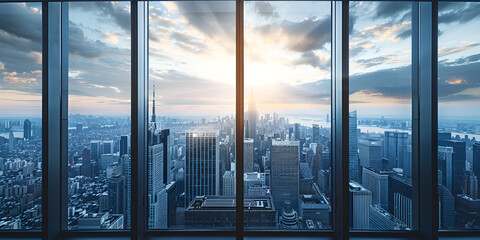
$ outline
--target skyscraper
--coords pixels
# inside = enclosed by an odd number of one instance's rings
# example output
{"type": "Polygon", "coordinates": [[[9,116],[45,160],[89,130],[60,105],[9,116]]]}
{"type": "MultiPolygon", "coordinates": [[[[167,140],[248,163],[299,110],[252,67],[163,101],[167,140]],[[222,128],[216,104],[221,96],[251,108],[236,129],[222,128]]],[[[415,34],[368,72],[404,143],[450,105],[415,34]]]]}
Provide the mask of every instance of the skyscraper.
{"type": "Polygon", "coordinates": [[[381,205],[374,204],[369,207],[369,223],[370,229],[377,230],[406,230],[406,224],[402,222],[380,206],[381,205]]]}
{"type": "Polygon", "coordinates": [[[27,118],[24,122],[24,138],[25,140],[29,140],[31,137],[31,131],[32,125],[30,120],[28,119],[27,118]]]}
{"type": "Polygon", "coordinates": [[[452,193],[455,197],[458,194],[463,194],[462,187],[464,182],[466,171],[466,144],[464,141],[450,140],[443,140],[438,142],[439,146],[453,147],[452,160],[453,167],[452,172],[452,193]]]}
{"type": "Polygon", "coordinates": [[[298,209],[299,181],[299,175],[300,147],[298,141],[272,141],[271,158],[271,189],[274,203],[280,210],[284,205],[286,200],[290,201],[293,208],[298,209]]]}
{"type": "Polygon", "coordinates": [[[313,124],[312,127],[313,142],[316,143],[318,143],[320,140],[320,132],[319,125],[317,124],[313,124]]]}
{"type": "Polygon", "coordinates": [[[454,203],[454,198],[450,191],[443,185],[439,184],[438,185],[439,209],[439,223],[440,227],[446,229],[453,228],[454,226],[455,213],[454,208],[455,204],[454,203]]]}
{"type": "Polygon", "coordinates": [[[398,168],[405,168],[404,164],[407,163],[406,158],[408,143],[408,133],[404,132],[399,132],[385,131],[384,150],[383,156],[388,159],[389,163],[388,167],[389,169],[398,168]]]}
{"type": "Polygon", "coordinates": [[[129,154],[130,142],[130,136],[126,135],[122,135],[120,141],[120,156],[122,156],[126,154],[129,154]]]}
{"type": "Polygon", "coordinates": [[[9,152],[13,152],[14,148],[14,136],[13,131],[10,131],[9,134],[9,152]]]}
{"type": "Polygon", "coordinates": [[[103,141],[101,144],[101,154],[113,154],[113,149],[114,143],[113,145],[113,140],[109,140],[107,141],[103,141]]]}
{"type": "Polygon", "coordinates": [[[349,186],[349,191],[350,225],[350,229],[369,229],[369,207],[372,203],[372,192],[364,187],[360,184],[354,181],[350,181],[349,186]]]}
{"type": "Polygon", "coordinates": [[[165,188],[163,181],[164,167],[163,169],[164,153],[164,148],[163,144],[157,144],[148,146],[148,192],[149,214],[148,224],[150,228],[156,229],[160,228],[160,222],[161,204],[160,197],[162,189],[165,188]]]}
{"type": "Polygon", "coordinates": [[[108,198],[110,213],[115,214],[124,214],[124,177],[120,175],[115,175],[108,179],[108,198]]]}
{"type": "Polygon", "coordinates": [[[359,169],[358,154],[357,143],[358,139],[357,128],[357,111],[353,111],[349,113],[349,168],[349,179],[353,181],[359,181],[359,169]]]}
{"type": "Polygon", "coordinates": [[[196,196],[213,195],[219,195],[220,184],[219,167],[219,155],[218,151],[219,141],[218,142],[219,134],[217,130],[205,129],[197,129],[186,133],[186,155],[185,184],[186,204],[188,205],[196,196]]]}
{"type": "Polygon", "coordinates": [[[294,128],[294,133],[295,139],[291,139],[294,140],[300,140],[301,138],[300,128],[300,124],[299,123],[295,123],[294,128]]]}
{"type": "Polygon", "coordinates": [[[90,140],[90,147],[91,159],[96,161],[99,162],[101,153],[100,150],[100,141],[96,140],[92,140],[91,142],[90,140]]]}
{"type": "Polygon", "coordinates": [[[246,173],[255,171],[254,170],[254,140],[252,139],[244,139],[244,172],[246,173]]]}
{"type": "Polygon", "coordinates": [[[245,138],[248,138],[255,139],[256,133],[256,126],[258,117],[258,113],[256,109],[256,103],[252,95],[251,97],[248,106],[248,110],[246,113],[246,121],[247,119],[246,125],[246,129],[245,138]]]}
{"type": "Polygon", "coordinates": [[[86,147],[83,149],[82,156],[82,166],[80,172],[81,170],[81,175],[88,177],[92,177],[93,174],[92,169],[91,158],[90,160],[91,155],[90,150],[89,151],[86,147]]]}
{"type": "Polygon", "coordinates": [[[358,146],[360,163],[361,167],[366,167],[373,168],[377,170],[382,170],[382,164],[381,147],[381,143],[377,141],[363,140],[359,140],[358,142],[358,146]]]}
{"type": "Polygon", "coordinates": [[[378,204],[384,209],[388,209],[388,176],[394,172],[390,171],[380,171],[373,168],[363,168],[362,175],[362,184],[368,189],[372,192],[372,200],[373,204],[378,204]]]}
{"type": "Polygon", "coordinates": [[[407,225],[408,228],[412,228],[412,179],[407,177],[400,174],[390,174],[388,182],[388,202],[389,206],[388,211],[407,225]]]}
{"type": "Polygon", "coordinates": [[[228,196],[234,196],[235,194],[235,173],[232,171],[225,171],[225,173],[223,175],[223,195],[228,196]]]}
{"type": "Polygon", "coordinates": [[[452,159],[453,149],[452,147],[438,146],[438,160],[439,170],[441,171],[442,175],[442,182],[438,182],[447,188],[450,193],[454,192],[453,191],[453,176],[452,178],[453,170],[453,164],[452,159]]]}
{"type": "MultiPolygon", "coordinates": [[[[480,142],[479,144],[478,142],[473,144],[473,159],[472,170],[477,177],[477,178],[480,177],[480,142]]],[[[480,189],[480,182],[479,185],[478,184],[477,189],[480,189]]]]}

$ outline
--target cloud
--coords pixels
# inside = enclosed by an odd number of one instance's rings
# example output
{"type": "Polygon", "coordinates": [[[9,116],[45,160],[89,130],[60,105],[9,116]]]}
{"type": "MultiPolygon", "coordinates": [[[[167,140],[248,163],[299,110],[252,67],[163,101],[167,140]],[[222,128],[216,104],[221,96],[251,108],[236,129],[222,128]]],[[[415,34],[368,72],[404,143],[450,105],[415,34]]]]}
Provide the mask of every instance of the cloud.
{"type": "Polygon", "coordinates": [[[118,44],[118,39],[121,35],[119,33],[115,33],[107,32],[104,35],[105,41],[110,42],[114,44],[118,44]]]}
{"type": "Polygon", "coordinates": [[[5,68],[5,64],[1,62],[0,63],[0,70],[4,70],[5,68]]]}
{"type": "Polygon", "coordinates": [[[130,33],[131,25],[130,8],[121,2],[116,2],[112,1],[110,2],[76,2],[69,5],[71,9],[79,9],[83,11],[89,11],[98,14],[99,18],[102,19],[109,18],[115,21],[117,25],[128,33],[130,33]]]}
{"type": "Polygon", "coordinates": [[[396,63],[400,62],[397,60],[395,60],[399,58],[399,56],[391,54],[390,55],[386,55],[372,58],[355,60],[353,64],[356,69],[361,69],[368,68],[373,66],[377,66],[383,64],[389,64],[396,63]]]}
{"type": "Polygon", "coordinates": [[[207,36],[212,39],[220,39],[226,42],[235,42],[235,29],[236,25],[235,2],[196,2],[180,1],[175,3],[181,13],[182,16],[185,17],[189,24],[194,27],[207,36]]]}
{"type": "Polygon", "coordinates": [[[330,42],[331,30],[331,21],[329,17],[321,19],[316,17],[310,17],[312,18],[307,18],[299,22],[292,22],[285,20],[279,23],[274,23],[264,24],[257,27],[253,30],[260,33],[265,39],[269,38],[274,41],[284,41],[288,49],[297,52],[306,52],[323,48],[325,44],[330,42]]]}
{"type": "Polygon", "coordinates": [[[447,3],[439,3],[439,14],[438,18],[439,24],[448,24],[456,22],[461,23],[465,23],[477,19],[480,15],[480,7],[478,3],[470,3],[460,2],[458,3],[453,3],[445,5],[447,3]]]}
{"type": "Polygon", "coordinates": [[[456,78],[453,78],[445,80],[446,83],[452,85],[462,84],[466,84],[466,81],[464,79],[456,78]]]}
{"type": "Polygon", "coordinates": [[[479,43],[471,43],[457,47],[455,47],[443,48],[439,49],[438,56],[441,57],[451,54],[463,51],[480,45],[479,43]]]}
{"type": "Polygon", "coordinates": [[[294,62],[295,65],[308,65],[317,68],[321,68],[326,69],[330,68],[330,56],[323,56],[321,57],[315,54],[314,51],[307,51],[309,52],[304,52],[302,53],[300,58],[295,61],[294,62]]]}
{"type": "Polygon", "coordinates": [[[378,2],[376,5],[375,12],[373,17],[374,19],[381,18],[394,18],[406,12],[407,11],[411,11],[412,7],[412,4],[407,2],[398,2],[392,1],[390,2],[378,2]]]}
{"type": "Polygon", "coordinates": [[[256,1],[253,6],[256,13],[260,16],[264,17],[265,19],[274,18],[278,18],[279,16],[279,14],[275,11],[275,7],[269,2],[263,1],[256,1]]]}

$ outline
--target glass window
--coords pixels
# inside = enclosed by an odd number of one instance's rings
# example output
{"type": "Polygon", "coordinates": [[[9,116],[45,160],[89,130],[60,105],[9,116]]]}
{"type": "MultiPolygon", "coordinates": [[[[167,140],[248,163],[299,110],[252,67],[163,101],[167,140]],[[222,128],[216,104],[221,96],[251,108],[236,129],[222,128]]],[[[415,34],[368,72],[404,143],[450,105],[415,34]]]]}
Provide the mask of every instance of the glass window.
{"type": "Polygon", "coordinates": [[[244,185],[245,207],[244,224],[246,229],[270,229],[307,230],[330,229],[332,209],[331,204],[331,121],[331,2],[249,1],[245,3],[245,75],[244,90],[245,94],[244,149],[244,185]]]}
{"type": "Polygon", "coordinates": [[[68,46],[69,50],[68,103],[69,112],[68,123],[68,162],[68,219],[68,229],[125,229],[130,227],[131,198],[130,139],[130,115],[131,71],[130,6],[129,2],[70,2],[69,7],[69,35],[68,46]]]}
{"type": "Polygon", "coordinates": [[[349,131],[349,176],[350,228],[357,230],[412,230],[413,215],[412,190],[412,77],[411,61],[412,3],[406,2],[350,2],[350,26],[349,65],[350,75],[349,92],[350,96],[349,131]]]}
{"type": "Polygon", "coordinates": [[[0,230],[40,230],[42,223],[42,104],[42,26],[41,3],[0,3],[0,230]]]}
{"type": "Polygon", "coordinates": [[[438,98],[439,103],[438,112],[438,176],[439,222],[440,229],[480,229],[480,201],[478,193],[480,170],[480,114],[479,108],[480,100],[480,82],[478,76],[480,72],[480,33],[478,29],[480,22],[479,12],[480,3],[473,3],[459,2],[455,3],[439,2],[438,72],[438,98]]]}
{"type": "Polygon", "coordinates": [[[160,229],[235,228],[235,123],[235,2],[205,1],[169,1],[155,2],[151,1],[149,7],[149,52],[148,111],[148,229],[160,229]]]}

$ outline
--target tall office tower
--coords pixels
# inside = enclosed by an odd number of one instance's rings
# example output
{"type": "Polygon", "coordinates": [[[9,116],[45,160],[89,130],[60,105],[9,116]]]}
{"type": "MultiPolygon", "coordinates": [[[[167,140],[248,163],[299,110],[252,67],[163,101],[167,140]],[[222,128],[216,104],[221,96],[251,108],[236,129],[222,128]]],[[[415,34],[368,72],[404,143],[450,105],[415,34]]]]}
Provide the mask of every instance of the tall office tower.
{"type": "Polygon", "coordinates": [[[113,145],[113,140],[108,140],[110,141],[103,141],[101,144],[101,154],[113,154],[113,149],[114,143],[113,145]]]}
{"type": "Polygon", "coordinates": [[[331,191],[330,186],[331,178],[330,174],[330,170],[326,170],[322,169],[320,171],[319,169],[317,176],[318,176],[318,180],[317,183],[319,187],[321,192],[326,194],[329,198],[330,196],[331,191]]]}
{"type": "Polygon", "coordinates": [[[378,141],[362,140],[358,140],[358,146],[360,163],[360,167],[373,168],[377,170],[382,170],[382,164],[381,143],[378,141]]]}
{"type": "Polygon", "coordinates": [[[228,196],[234,196],[235,194],[235,173],[232,171],[225,171],[225,173],[223,175],[223,195],[228,196]]]}
{"type": "Polygon", "coordinates": [[[100,141],[96,140],[92,140],[91,142],[90,140],[90,147],[91,159],[96,161],[99,162],[101,154],[100,147],[100,141]]]}
{"type": "Polygon", "coordinates": [[[447,132],[442,132],[444,133],[438,133],[438,141],[449,140],[451,139],[451,133],[447,132]]]}
{"type": "Polygon", "coordinates": [[[329,115],[330,114],[326,114],[326,122],[329,123],[330,122],[329,115]]]}
{"type": "Polygon", "coordinates": [[[270,185],[269,178],[270,178],[269,174],[265,173],[252,172],[250,173],[244,173],[244,192],[245,196],[264,196],[269,194],[270,185]]]}
{"type": "Polygon", "coordinates": [[[299,172],[300,150],[299,141],[272,141],[271,160],[271,188],[273,200],[275,205],[279,210],[287,200],[291,202],[293,208],[298,209],[299,181],[299,172]]]}
{"type": "Polygon", "coordinates": [[[28,119],[27,118],[24,122],[24,138],[25,140],[29,140],[31,138],[32,126],[31,121],[28,119]]]}
{"type": "Polygon", "coordinates": [[[371,191],[373,196],[372,200],[373,204],[378,204],[384,209],[388,209],[388,176],[394,172],[390,171],[380,171],[373,168],[363,168],[362,175],[362,183],[365,187],[371,191]]]}
{"type": "Polygon", "coordinates": [[[369,207],[369,223],[370,229],[375,230],[406,230],[407,227],[405,223],[402,222],[387,211],[380,206],[381,205],[374,204],[369,207]]]}
{"type": "Polygon", "coordinates": [[[413,168],[412,161],[412,153],[413,155],[412,146],[410,145],[407,147],[406,156],[405,160],[406,159],[403,170],[403,173],[409,177],[412,177],[412,166],[413,168]]]}
{"type": "MultiPolygon", "coordinates": [[[[480,143],[477,142],[473,144],[473,154],[472,169],[473,173],[478,177],[476,178],[480,177],[480,143]]],[[[480,189],[480,181],[479,184],[476,189],[480,189]]],[[[479,197],[478,195],[477,197],[479,197]]]]}
{"type": "Polygon", "coordinates": [[[247,123],[246,124],[246,129],[245,138],[248,138],[255,139],[256,133],[256,126],[258,118],[258,113],[256,109],[256,103],[252,96],[250,100],[249,99],[248,110],[246,113],[246,119],[247,123]]]}
{"type": "Polygon", "coordinates": [[[129,147],[130,149],[130,136],[126,135],[122,135],[120,141],[120,155],[121,157],[127,154],[130,154],[129,147]]]}
{"type": "Polygon", "coordinates": [[[314,124],[312,125],[313,137],[313,141],[314,143],[318,143],[320,140],[320,131],[319,126],[318,124],[314,124]]]}
{"type": "Polygon", "coordinates": [[[472,197],[473,199],[477,199],[478,193],[478,181],[477,177],[473,172],[467,171],[467,173],[465,179],[465,183],[463,189],[465,190],[465,194],[468,196],[472,197]]]}
{"type": "Polygon", "coordinates": [[[452,159],[453,149],[452,147],[438,146],[438,160],[439,170],[441,171],[442,175],[442,182],[438,183],[441,184],[445,186],[448,190],[448,191],[452,193],[453,189],[453,176],[452,178],[453,170],[453,163],[452,159]]]}
{"type": "Polygon", "coordinates": [[[466,161],[466,143],[462,141],[452,140],[443,140],[438,142],[438,146],[445,146],[453,148],[452,161],[452,193],[455,197],[458,194],[463,194],[462,188],[464,181],[464,177],[466,173],[466,167],[465,169],[466,161]]]}
{"type": "Polygon", "coordinates": [[[294,133],[295,139],[292,140],[300,140],[301,138],[300,133],[301,135],[300,130],[300,125],[299,123],[295,123],[294,128],[294,133]]]}
{"type": "Polygon", "coordinates": [[[127,226],[131,226],[131,174],[131,157],[128,155],[124,155],[124,156],[120,158],[122,166],[123,175],[125,178],[125,210],[126,210],[124,218],[126,225],[127,226]]]}
{"type": "Polygon", "coordinates": [[[117,155],[109,154],[102,154],[98,163],[99,170],[104,171],[106,171],[108,166],[118,161],[118,157],[117,155]]]}
{"type": "Polygon", "coordinates": [[[359,181],[359,171],[358,152],[357,143],[358,139],[357,124],[357,111],[353,111],[349,113],[349,168],[349,179],[353,181],[359,181]]]}
{"type": "Polygon", "coordinates": [[[254,164],[254,140],[252,139],[244,139],[244,172],[248,173],[249,172],[253,172],[254,164]]]}
{"type": "Polygon", "coordinates": [[[439,209],[439,222],[440,228],[445,229],[453,228],[454,226],[455,214],[454,208],[455,204],[453,195],[451,193],[444,185],[438,184],[439,209]]]}
{"type": "Polygon", "coordinates": [[[372,192],[364,187],[360,184],[354,181],[349,181],[349,188],[350,222],[350,229],[369,229],[369,207],[372,203],[372,192]]]}
{"type": "Polygon", "coordinates": [[[13,152],[14,148],[14,136],[13,131],[10,131],[9,134],[9,152],[13,152]]]}
{"type": "Polygon", "coordinates": [[[92,173],[92,169],[91,158],[90,160],[91,155],[90,150],[89,151],[86,147],[83,149],[82,156],[82,162],[81,171],[80,169],[81,175],[82,175],[86,177],[92,177],[93,171],[92,173]]]}
{"type": "Polygon", "coordinates": [[[397,168],[401,168],[403,169],[406,162],[406,158],[408,143],[408,133],[403,132],[399,132],[385,131],[384,148],[383,156],[388,159],[389,163],[388,168],[390,169],[397,168]]]}
{"type": "Polygon", "coordinates": [[[124,177],[122,176],[117,174],[108,179],[108,203],[111,215],[112,214],[124,214],[124,177]]]}
{"type": "Polygon", "coordinates": [[[412,179],[406,177],[399,174],[390,174],[388,182],[388,211],[407,225],[408,228],[412,228],[412,179]]]}
{"type": "Polygon", "coordinates": [[[148,146],[148,191],[149,213],[149,217],[148,222],[149,228],[157,229],[160,228],[160,216],[162,209],[161,210],[162,205],[160,197],[163,188],[165,188],[163,181],[164,167],[163,169],[164,155],[164,144],[157,144],[148,146]]]}
{"type": "Polygon", "coordinates": [[[188,205],[196,196],[213,195],[219,195],[220,178],[219,173],[219,155],[217,150],[219,145],[219,133],[217,130],[205,129],[198,129],[186,133],[186,141],[185,184],[186,204],[188,205]]]}

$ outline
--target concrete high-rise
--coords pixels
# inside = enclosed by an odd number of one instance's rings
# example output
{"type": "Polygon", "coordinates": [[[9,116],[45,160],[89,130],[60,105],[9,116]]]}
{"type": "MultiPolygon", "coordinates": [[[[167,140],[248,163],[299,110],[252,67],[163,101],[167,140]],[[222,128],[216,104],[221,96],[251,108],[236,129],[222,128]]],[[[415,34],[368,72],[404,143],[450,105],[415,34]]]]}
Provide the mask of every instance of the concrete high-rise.
{"type": "Polygon", "coordinates": [[[359,229],[363,230],[365,229],[369,229],[369,208],[372,203],[372,192],[364,187],[360,184],[354,181],[350,181],[349,186],[349,193],[350,223],[350,229],[359,229]]]}
{"type": "Polygon", "coordinates": [[[235,194],[235,172],[231,171],[225,171],[225,172],[222,179],[223,181],[223,192],[222,190],[223,195],[228,196],[234,196],[235,194]]]}
{"type": "Polygon", "coordinates": [[[378,141],[363,140],[359,140],[358,143],[359,154],[360,164],[361,167],[372,168],[378,170],[382,170],[382,162],[381,143],[378,141]]]}
{"type": "Polygon", "coordinates": [[[442,173],[442,177],[441,182],[438,183],[441,184],[447,188],[450,193],[453,191],[453,176],[452,178],[453,170],[453,161],[452,163],[453,147],[438,146],[438,161],[439,169],[442,173]]]}
{"type": "Polygon", "coordinates": [[[90,140],[90,147],[91,159],[96,161],[99,162],[101,154],[100,149],[100,141],[96,140],[92,140],[91,142],[90,140]]]}
{"type": "Polygon", "coordinates": [[[124,193],[125,195],[124,186],[124,176],[120,175],[115,175],[108,179],[108,204],[110,211],[110,213],[115,214],[124,214],[124,193]]]}
{"type": "Polygon", "coordinates": [[[371,191],[373,196],[372,200],[373,204],[378,204],[384,209],[388,209],[388,176],[394,172],[390,171],[381,171],[371,168],[363,168],[362,175],[362,183],[365,187],[371,191]]]}
{"type": "Polygon", "coordinates": [[[186,133],[186,155],[185,184],[186,204],[188,205],[196,196],[213,195],[219,195],[220,191],[219,160],[219,133],[217,130],[207,129],[197,129],[186,133]]]}
{"type": "Polygon", "coordinates": [[[293,208],[298,209],[299,181],[299,172],[300,150],[299,141],[272,141],[271,158],[271,190],[274,203],[280,210],[287,200],[291,202],[293,208]]]}
{"type": "Polygon", "coordinates": [[[130,136],[126,135],[122,135],[120,141],[120,156],[127,155],[125,154],[130,154],[129,147],[130,149],[130,136]]]}
{"type": "Polygon", "coordinates": [[[463,194],[462,186],[464,182],[466,171],[466,144],[464,141],[450,140],[442,140],[438,142],[439,147],[440,146],[452,147],[453,151],[452,156],[452,193],[455,197],[458,194],[463,194]]]}

